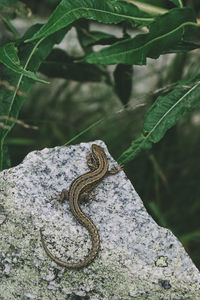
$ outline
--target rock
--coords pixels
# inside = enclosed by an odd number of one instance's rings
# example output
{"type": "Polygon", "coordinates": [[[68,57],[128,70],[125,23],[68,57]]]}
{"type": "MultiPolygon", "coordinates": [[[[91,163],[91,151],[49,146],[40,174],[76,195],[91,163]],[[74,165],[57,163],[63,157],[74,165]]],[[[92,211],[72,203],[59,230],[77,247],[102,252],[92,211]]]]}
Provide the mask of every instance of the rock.
{"type": "MultiPolygon", "coordinates": [[[[81,261],[88,253],[91,246],[91,242],[87,230],[78,223],[69,210],[69,204],[67,200],[62,205],[55,199],[64,187],[68,189],[72,181],[80,175],[88,172],[86,154],[91,151],[91,143],[81,143],[80,145],[50,149],[45,149],[29,153],[20,165],[0,173],[1,198],[0,207],[0,263],[0,300],[25,299],[87,299],[96,300],[105,299],[112,300],[124,299],[177,300],[200,299],[200,273],[194,265],[181,244],[169,230],[158,226],[145,209],[141,200],[123,171],[116,174],[108,176],[91,192],[96,201],[82,205],[84,212],[89,215],[99,230],[101,242],[101,248],[99,254],[89,266],[80,270],[66,269],[57,265],[46,255],[41,243],[39,229],[44,226],[44,237],[50,251],[62,260],[73,262],[81,261]]],[[[111,169],[116,164],[106,149],[106,153],[109,158],[109,162],[111,169]]],[[[94,141],[100,145],[105,148],[103,141],[94,141]]]]}

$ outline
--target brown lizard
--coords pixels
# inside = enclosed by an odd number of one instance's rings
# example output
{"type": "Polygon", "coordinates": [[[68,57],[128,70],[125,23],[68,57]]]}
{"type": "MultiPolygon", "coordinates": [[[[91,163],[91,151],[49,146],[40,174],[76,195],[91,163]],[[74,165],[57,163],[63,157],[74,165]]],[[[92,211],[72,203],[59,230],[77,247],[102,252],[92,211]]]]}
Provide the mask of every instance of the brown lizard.
{"type": "Polygon", "coordinates": [[[82,261],[78,263],[69,263],[61,260],[54,256],[48,249],[45,242],[43,236],[42,231],[40,228],[41,240],[44,248],[48,256],[55,262],[59,265],[65,267],[75,269],[80,269],[86,266],[92,262],[97,255],[99,251],[100,247],[100,240],[98,231],[92,220],[87,216],[82,211],[79,204],[80,200],[87,197],[89,192],[107,175],[115,174],[121,170],[119,165],[115,168],[111,170],[108,170],[108,160],[105,153],[103,148],[95,144],[92,144],[92,154],[87,155],[87,161],[90,171],[80,176],[73,181],[70,186],[69,191],[63,189],[59,199],[59,200],[63,202],[64,198],[69,199],[70,209],[75,218],[87,229],[90,234],[92,242],[92,246],[91,250],[86,258],[82,261]]]}

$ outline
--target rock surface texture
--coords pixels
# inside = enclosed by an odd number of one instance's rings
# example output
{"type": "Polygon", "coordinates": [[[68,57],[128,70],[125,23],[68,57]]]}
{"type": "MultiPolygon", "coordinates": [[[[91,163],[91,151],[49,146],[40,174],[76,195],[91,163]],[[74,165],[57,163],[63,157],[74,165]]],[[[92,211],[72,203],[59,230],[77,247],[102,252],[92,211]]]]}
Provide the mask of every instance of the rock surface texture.
{"type": "MultiPolygon", "coordinates": [[[[169,230],[159,227],[147,212],[141,200],[123,171],[107,177],[91,192],[95,200],[88,204],[82,204],[83,211],[88,214],[98,228],[101,241],[101,249],[94,262],[82,270],[71,270],[60,267],[47,256],[41,244],[39,229],[44,228],[44,236],[50,251],[62,260],[74,262],[82,260],[88,253],[91,246],[91,241],[87,230],[80,225],[72,215],[67,201],[61,205],[55,198],[63,188],[68,189],[72,181],[80,175],[88,172],[86,154],[91,151],[91,143],[81,143],[80,145],[30,152],[19,166],[0,172],[0,300],[33,299],[43,300],[56,299],[82,299],[99,300],[103,299],[114,300],[122,299],[179,300],[193,300],[200,299],[200,274],[178,240],[169,230]]],[[[111,168],[116,165],[102,141],[94,141],[104,148],[111,168]]]]}

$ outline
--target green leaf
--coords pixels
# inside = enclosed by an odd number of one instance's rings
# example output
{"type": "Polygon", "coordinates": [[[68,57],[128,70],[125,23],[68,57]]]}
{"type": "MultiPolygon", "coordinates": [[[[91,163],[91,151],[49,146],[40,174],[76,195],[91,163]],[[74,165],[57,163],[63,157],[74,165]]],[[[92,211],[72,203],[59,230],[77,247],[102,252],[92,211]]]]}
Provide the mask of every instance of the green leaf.
{"type": "Polygon", "coordinates": [[[132,83],[133,69],[132,65],[130,65],[118,64],[114,72],[115,86],[115,90],[118,96],[124,105],[126,105],[129,100],[131,93],[132,87],[132,83]]]}
{"type": "Polygon", "coordinates": [[[182,0],[169,0],[172,2],[177,6],[181,8],[183,7],[182,0]]]}
{"type": "Polygon", "coordinates": [[[196,49],[200,48],[200,45],[188,42],[180,41],[181,42],[176,45],[173,45],[176,47],[173,47],[166,52],[164,51],[163,50],[162,54],[171,53],[178,53],[182,52],[181,53],[190,51],[196,49]]]}
{"type": "Polygon", "coordinates": [[[33,72],[22,69],[24,68],[20,65],[20,61],[19,58],[17,54],[17,49],[14,44],[15,43],[9,43],[2,46],[0,48],[0,62],[2,62],[5,66],[13,71],[28,77],[34,80],[44,83],[48,83],[47,81],[40,79],[36,76],[33,72]]]}
{"type": "Polygon", "coordinates": [[[89,63],[110,64],[116,64],[120,63],[129,64],[134,64],[141,65],[146,64],[146,57],[154,58],[154,59],[159,57],[163,52],[166,53],[177,46],[182,41],[184,36],[184,31],[188,26],[192,32],[192,27],[197,26],[193,12],[190,8],[184,8],[182,9],[176,8],[171,10],[167,13],[161,16],[158,16],[155,21],[149,27],[149,33],[137,35],[135,38],[129,38],[123,41],[116,43],[109,47],[103,49],[97,52],[92,53],[87,56],[83,60],[89,63]]]}
{"type": "Polygon", "coordinates": [[[117,24],[123,21],[128,21],[132,25],[138,24],[141,25],[146,25],[152,22],[154,19],[147,14],[139,10],[134,4],[128,3],[124,1],[108,0],[103,0],[99,1],[95,0],[62,0],[47,22],[33,37],[27,40],[26,42],[45,37],[67,26],[76,20],[83,18],[93,20],[104,23],[109,24],[117,24]]]}
{"type": "Polygon", "coordinates": [[[151,149],[152,145],[144,135],[139,136],[136,140],[132,142],[130,147],[125,151],[122,153],[118,160],[119,163],[123,165],[132,160],[143,150],[147,150],[151,149]]]}
{"type": "Polygon", "coordinates": [[[180,118],[182,117],[188,112],[192,110],[200,103],[200,99],[199,95],[200,91],[200,73],[194,78],[189,80],[181,81],[174,85],[172,90],[169,91],[158,97],[147,113],[144,121],[143,130],[143,134],[139,138],[132,142],[131,146],[119,157],[119,162],[123,164],[133,159],[141,150],[150,148],[152,143],[156,143],[162,139],[168,129],[175,125],[180,118]]]}
{"type": "Polygon", "coordinates": [[[54,49],[44,62],[41,65],[39,71],[43,73],[49,77],[55,77],[82,82],[92,81],[93,82],[105,81],[110,82],[109,76],[108,72],[104,69],[97,66],[84,63],[74,63],[73,58],[67,55],[67,53],[60,49],[54,49]]]}
{"type": "MultiPolygon", "coordinates": [[[[26,76],[22,73],[20,74],[14,71],[10,68],[4,67],[3,72],[3,77],[1,83],[2,87],[0,91],[0,115],[10,117],[17,119],[20,110],[22,106],[28,95],[29,91],[33,85],[34,81],[26,76]]],[[[32,36],[41,26],[41,25],[36,24],[28,30],[28,31],[21,40],[20,39],[17,45],[17,49],[18,56],[22,66],[26,72],[28,68],[32,72],[36,72],[42,62],[50,52],[55,43],[59,43],[63,38],[65,34],[67,29],[62,30],[42,41],[24,44],[24,39],[32,36]]],[[[5,138],[14,125],[10,120],[4,120],[4,125],[10,128],[0,128],[0,168],[2,169],[4,161],[4,142],[5,138]]],[[[17,58],[14,53],[12,58],[16,64],[17,58]]]]}
{"type": "Polygon", "coordinates": [[[154,143],[158,142],[165,134],[168,129],[175,125],[178,120],[188,112],[194,109],[200,101],[199,95],[200,89],[200,74],[195,79],[187,81],[182,81],[177,84],[172,91],[158,97],[148,112],[145,118],[143,129],[147,139],[154,143]]]}

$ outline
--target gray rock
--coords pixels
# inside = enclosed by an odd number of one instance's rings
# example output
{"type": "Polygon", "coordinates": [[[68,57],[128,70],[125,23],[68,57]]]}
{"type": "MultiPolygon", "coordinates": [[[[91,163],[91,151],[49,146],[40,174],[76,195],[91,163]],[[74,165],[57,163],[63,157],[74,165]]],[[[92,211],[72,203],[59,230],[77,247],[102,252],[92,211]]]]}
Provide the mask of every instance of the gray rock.
{"type": "MultiPolygon", "coordinates": [[[[80,145],[30,152],[20,165],[0,173],[1,198],[0,203],[0,300],[22,299],[88,299],[95,300],[106,299],[110,300],[127,299],[177,300],[200,299],[200,274],[178,240],[169,230],[159,227],[147,212],[131,183],[126,177],[123,171],[105,178],[95,189],[92,193],[96,199],[89,204],[82,205],[84,212],[90,216],[99,230],[101,241],[101,249],[99,254],[92,264],[82,270],[71,270],[60,267],[49,258],[42,247],[38,228],[45,227],[44,236],[50,250],[59,258],[76,262],[82,260],[92,246],[87,230],[80,225],[71,214],[67,200],[62,206],[55,198],[63,188],[68,188],[71,182],[78,176],[88,171],[86,160],[86,154],[91,151],[91,143],[81,143],[80,145]]],[[[111,169],[116,164],[106,149],[111,169]]],[[[94,142],[106,148],[102,141],[94,142]]]]}

